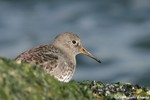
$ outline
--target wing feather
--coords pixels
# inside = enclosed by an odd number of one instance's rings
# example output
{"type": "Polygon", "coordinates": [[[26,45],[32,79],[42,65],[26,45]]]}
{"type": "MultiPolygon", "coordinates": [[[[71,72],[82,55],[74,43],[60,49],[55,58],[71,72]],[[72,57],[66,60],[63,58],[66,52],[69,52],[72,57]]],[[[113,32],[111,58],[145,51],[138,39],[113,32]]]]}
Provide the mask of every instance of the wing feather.
{"type": "Polygon", "coordinates": [[[15,60],[19,62],[23,62],[28,63],[39,65],[45,69],[49,71],[53,70],[53,67],[54,69],[57,65],[58,61],[58,57],[57,53],[60,51],[53,46],[51,45],[42,45],[37,47],[36,47],[24,52],[18,56],[15,60]]]}

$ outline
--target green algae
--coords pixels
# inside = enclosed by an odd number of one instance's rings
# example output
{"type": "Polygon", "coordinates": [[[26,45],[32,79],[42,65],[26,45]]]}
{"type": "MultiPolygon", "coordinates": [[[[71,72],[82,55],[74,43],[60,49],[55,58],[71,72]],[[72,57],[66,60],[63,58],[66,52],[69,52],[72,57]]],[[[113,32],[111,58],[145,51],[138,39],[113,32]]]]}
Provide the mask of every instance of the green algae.
{"type": "Polygon", "coordinates": [[[0,100],[96,100],[107,99],[132,98],[139,98],[150,99],[150,89],[145,87],[141,87],[137,85],[134,85],[122,83],[118,82],[118,83],[105,84],[101,82],[91,81],[81,81],[83,82],[70,81],[69,83],[65,83],[61,82],[58,81],[47,73],[41,68],[34,65],[26,64],[24,63],[20,64],[16,63],[16,61],[0,57],[0,100]]]}

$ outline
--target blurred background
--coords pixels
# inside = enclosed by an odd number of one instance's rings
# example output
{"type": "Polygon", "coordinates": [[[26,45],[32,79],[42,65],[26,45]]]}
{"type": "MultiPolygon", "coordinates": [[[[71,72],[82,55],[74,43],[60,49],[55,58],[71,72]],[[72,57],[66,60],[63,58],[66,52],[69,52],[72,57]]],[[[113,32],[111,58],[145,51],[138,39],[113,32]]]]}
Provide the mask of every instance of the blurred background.
{"type": "Polygon", "coordinates": [[[71,31],[72,32],[76,32],[81,38],[85,48],[98,57],[102,61],[101,65],[92,59],[82,55],[77,56],[77,69],[73,77],[73,80],[80,81],[87,80],[91,80],[102,81],[106,83],[121,82],[137,84],[150,87],[150,0],[89,0],[73,0],[75,1],[67,0],[62,1],[58,0],[1,0],[0,3],[0,56],[1,56],[13,59],[18,55],[24,51],[40,44],[47,44],[51,42],[55,36],[61,32],[71,31]]]}

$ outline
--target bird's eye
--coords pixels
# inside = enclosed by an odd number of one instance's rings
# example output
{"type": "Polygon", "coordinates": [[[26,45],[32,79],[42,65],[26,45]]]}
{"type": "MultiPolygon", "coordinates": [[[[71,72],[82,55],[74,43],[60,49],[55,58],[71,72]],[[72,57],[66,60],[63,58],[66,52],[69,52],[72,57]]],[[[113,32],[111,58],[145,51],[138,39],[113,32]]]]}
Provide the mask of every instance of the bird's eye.
{"type": "Polygon", "coordinates": [[[76,41],[74,40],[71,41],[73,42],[71,43],[76,44],[76,41]]]}

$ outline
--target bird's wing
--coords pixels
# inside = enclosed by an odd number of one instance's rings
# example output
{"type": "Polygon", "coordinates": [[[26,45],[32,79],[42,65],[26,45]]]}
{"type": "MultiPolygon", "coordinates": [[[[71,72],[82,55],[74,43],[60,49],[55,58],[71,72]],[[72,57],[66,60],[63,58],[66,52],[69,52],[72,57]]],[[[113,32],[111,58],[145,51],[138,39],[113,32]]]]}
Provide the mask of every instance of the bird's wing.
{"type": "Polygon", "coordinates": [[[47,45],[41,45],[41,46],[33,48],[28,51],[24,52],[18,56],[15,60],[18,62],[24,62],[33,64],[40,65],[40,66],[45,68],[46,69],[52,70],[53,68],[57,66],[58,61],[58,57],[57,53],[60,51],[58,50],[53,46],[47,45]]]}

